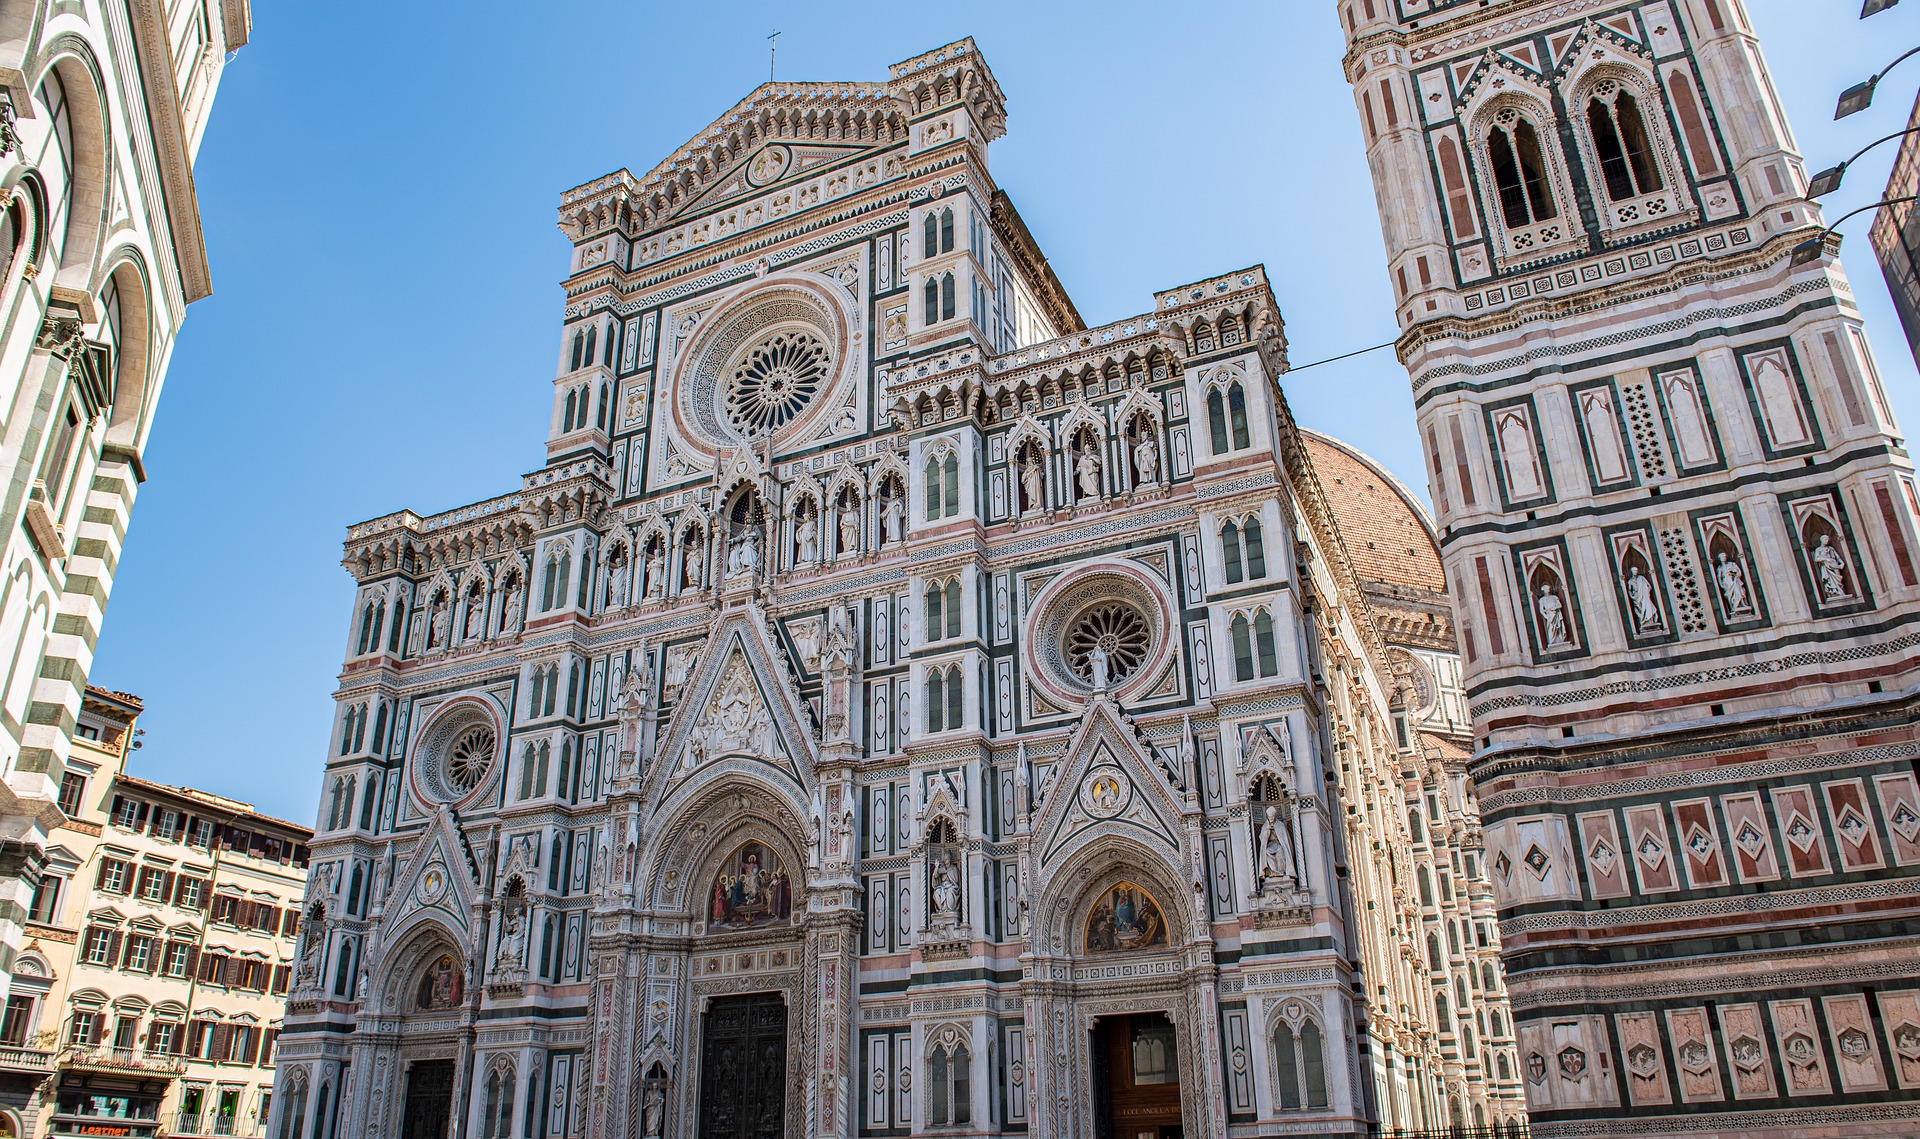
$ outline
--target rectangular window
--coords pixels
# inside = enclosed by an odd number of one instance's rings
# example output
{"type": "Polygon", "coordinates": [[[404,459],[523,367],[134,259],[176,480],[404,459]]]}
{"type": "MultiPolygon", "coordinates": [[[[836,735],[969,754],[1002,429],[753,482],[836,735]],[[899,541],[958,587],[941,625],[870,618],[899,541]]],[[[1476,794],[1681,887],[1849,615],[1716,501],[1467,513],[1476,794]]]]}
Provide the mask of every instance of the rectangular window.
{"type": "Polygon", "coordinates": [[[130,865],[123,861],[108,859],[102,863],[98,885],[101,890],[117,894],[127,894],[130,865]]]}
{"type": "Polygon", "coordinates": [[[148,1046],[147,1051],[152,1054],[165,1055],[177,1055],[181,1040],[180,1025],[174,1022],[156,1021],[149,1031],[148,1046]]]}
{"type": "Polygon", "coordinates": [[[139,804],[134,800],[121,796],[115,796],[111,813],[111,821],[113,825],[130,829],[134,827],[137,820],[139,804]]]}
{"type": "Polygon", "coordinates": [[[95,927],[88,932],[84,955],[87,964],[105,967],[112,963],[114,934],[111,930],[95,927]]]}
{"type": "Polygon", "coordinates": [[[201,909],[206,882],[202,879],[186,877],[182,877],[177,880],[176,893],[176,903],[184,908],[201,909]]]}
{"type": "Polygon", "coordinates": [[[99,1014],[93,1011],[77,1010],[73,1015],[70,1023],[69,1044],[83,1046],[90,1046],[96,1043],[99,1020],[99,1014]]]}
{"type": "Polygon", "coordinates": [[[170,809],[156,811],[153,822],[152,832],[155,837],[169,841],[174,840],[180,831],[181,816],[177,811],[170,809]]]}
{"type": "Polygon", "coordinates": [[[167,877],[166,871],[152,867],[141,868],[140,875],[139,894],[142,900],[158,904],[165,900],[167,877]]]}
{"type": "Polygon", "coordinates": [[[168,944],[165,954],[164,972],[168,977],[183,978],[188,975],[190,946],[183,942],[173,942],[168,944]]]}
{"type": "Polygon", "coordinates": [[[0,1017],[0,1043],[15,1047],[23,1047],[32,1024],[35,1002],[33,997],[22,994],[11,994],[7,1000],[4,1015],[0,1017]]]}
{"type": "Polygon", "coordinates": [[[65,880],[55,875],[44,875],[36,886],[32,899],[29,914],[29,920],[43,924],[56,924],[59,912],[59,899],[65,880]]]}
{"type": "Polygon", "coordinates": [[[218,896],[213,899],[211,915],[213,920],[233,923],[239,903],[236,898],[229,896],[218,896]]]}
{"type": "Polygon", "coordinates": [[[82,812],[86,783],[86,777],[79,772],[69,771],[63,777],[59,798],[60,809],[70,818],[77,816],[82,812]]]}
{"type": "Polygon", "coordinates": [[[153,938],[143,935],[133,935],[129,939],[124,967],[127,971],[146,973],[152,972],[153,938]]]}

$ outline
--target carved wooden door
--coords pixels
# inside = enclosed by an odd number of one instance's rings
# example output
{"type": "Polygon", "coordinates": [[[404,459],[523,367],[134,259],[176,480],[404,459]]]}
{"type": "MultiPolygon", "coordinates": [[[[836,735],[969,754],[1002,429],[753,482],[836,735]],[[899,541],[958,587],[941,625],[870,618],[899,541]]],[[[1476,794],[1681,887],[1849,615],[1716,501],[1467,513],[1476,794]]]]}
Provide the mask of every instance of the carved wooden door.
{"type": "Polygon", "coordinates": [[[416,1061],[409,1070],[402,1121],[401,1139],[445,1139],[449,1132],[450,1113],[454,1081],[454,1061],[450,1059],[416,1061]]]}
{"type": "Polygon", "coordinates": [[[702,1055],[698,1139],[783,1139],[785,1110],[787,1009],[778,994],[758,994],[713,999],[703,1019],[702,1055]]]}

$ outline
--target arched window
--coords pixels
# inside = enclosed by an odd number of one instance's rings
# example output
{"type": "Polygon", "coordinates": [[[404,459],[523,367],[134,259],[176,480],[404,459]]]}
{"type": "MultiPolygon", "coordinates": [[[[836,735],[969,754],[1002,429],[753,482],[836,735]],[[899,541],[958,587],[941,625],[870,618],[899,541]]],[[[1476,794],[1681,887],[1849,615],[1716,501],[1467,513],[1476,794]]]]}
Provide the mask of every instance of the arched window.
{"type": "Polygon", "coordinates": [[[1229,521],[1222,527],[1221,538],[1226,582],[1230,584],[1238,583],[1244,580],[1244,572],[1239,527],[1235,522],[1229,521]]]}
{"type": "Polygon", "coordinates": [[[594,361],[597,333],[597,328],[589,327],[586,334],[584,353],[584,363],[590,364],[594,361]]]}
{"type": "Polygon", "coordinates": [[[378,647],[377,638],[378,633],[375,603],[370,598],[363,610],[360,636],[357,643],[356,655],[364,655],[378,647]]]}
{"type": "Polygon", "coordinates": [[[567,716],[578,718],[583,710],[579,706],[581,694],[581,668],[578,660],[570,663],[565,709],[567,716]]]}
{"type": "Polygon", "coordinates": [[[545,669],[537,666],[533,669],[530,688],[529,717],[540,716],[544,699],[545,681],[545,669]]]}
{"type": "Polygon", "coordinates": [[[359,822],[360,829],[371,830],[379,786],[377,780],[370,780],[364,790],[359,822]]]}
{"type": "Polygon", "coordinates": [[[1244,521],[1241,531],[1242,544],[1246,561],[1246,574],[1249,580],[1264,577],[1266,573],[1262,528],[1258,519],[1251,517],[1244,521]]]}
{"type": "Polygon", "coordinates": [[[555,712],[559,682],[557,665],[549,664],[546,669],[545,697],[542,711],[543,715],[551,716],[555,712]]]}
{"type": "Polygon", "coordinates": [[[543,922],[543,926],[540,971],[541,977],[551,977],[553,973],[554,962],[552,953],[555,933],[555,925],[553,917],[549,915],[543,922]]]}
{"type": "Polygon", "coordinates": [[[951,208],[944,208],[940,215],[940,252],[952,252],[955,243],[954,226],[954,214],[951,208]]]}
{"type": "Polygon", "coordinates": [[[1279,1105],[1282,1110],[1319,1110],[1328,1107],[1324,1049],[1321,1031],[1312,1019],[1302,1020],[1297,1029],[1283,1022],[1274,1030],[1275,1060],[1279,1082],[1279,1105]]]}
{"type": "Polygon", "coordinates": [[[344,795],[345,781],[343,777],[336,777],[333,783],[329,803],[327,830],[337,829],[342,800],[344,795]]]}
{"type": "Polygon", "coordinates": [[[304,1139],[304,1127],[307,1098],[307,1084],[303,1081],[295,1083],[282,1110],[281,1128],[279,1133],[280,1139],[304,1139]]]}
{"type": "Polygon", "coordinates": [[[971,1057],[964,1043],[942,1044],[934,1045],[928,1057],[929,1091],[928,1125],[938,1127],[965,1125],[971,1123],[971,1057]]]}
{"type": "Polygon", "coordinates": [[[949,452],[942,461],[942,482],[944,498],[944,513],[949,517],[958,515],[960,507],[960,487],[957,458],[956,454],[949,452]]]}
{"type": "Polygon", "coordinates": [[[1647,130],[1638,102],[1624,86],[1610,79],[1601,82],[1587,103],[1587,120],[1609,198],[1614,201],[1622,201],[1656,192],[1662,188],[1647,130]]]}
{"type": "Polygon", "coordinates": [[[1495,992],[1497,987],[1495,970],[1491,962],[1483,962],[1481,967],[1482,987],[1489,993],[1495,992]]]}
{"type": "Polygon", "coordinates": [[[1238,521],[1228,521],[1221,530],[1224,568],[1227,582],[1232,584],[1265,576],[1264,549],[1260,525],[1256,517],[1238,521]]]}
{"type": "Polygon", "coordinates": [[[945,720],[946,696],[946,684],[945,671],[939,667],[929,668],[926,683],[926,701],[929,733],[944,731],[947,727],[945,720]]]}
{"type": "Polygon", "coordinates": [[[1223,394],[1217,387],[1209,391],[1207,400],[1212,449],[1213,454],[1225,454],[1230,448],[1227,421],[1223,394]]]}
{"type": "Polygon", "coordinates": [[[389,631],[388,651],[398,654],[402,649],[402,638],[406,615],[406,604],[404,600],[396,600],[394,610],[394,617],[389,631]]]}
{"type": "Polygon", "coordinates": [[[1438,970],[1444,967],[1444,957],[1438,934],[1430,931],[1427,936],[1427,945],[1430,968],[1438,970]]]}
{"type": "Polygon", "coordinates": [[[947,705],[945,721],[949,730],[957,729],[963,726],[964,705],[964,691],[960,667],[956,665],[947,667],[946,696],[947,705]]]}
{"type": "Polygon", "coordinates": [[[573,430],[576,407],[576,394],[569,389],[564,401],[562,432],[566,433],[573,430]]]}
{"type": "Polygon", "coordinates": [[[556,789],[556,794],[564,797],[569,784],[572,765],[571,738],[563,739],[556,789]]]}
{"type": "Polygon", "coordinates": [[[961,631],[961,589],[958,579],[948,580],[945,586],[945,636],[949,638],[960,636],[961,631]]]}
{"type": "Polygon", "coordinates": [[[617,337],[618,325],[609,325],[602,355],[602,363],[609,368],[613,367],[617,344],[617,337]]]}
{"type": "Polygon", "coordinates": [[[523,751],[521,766],[521,777],[518,790],[518,799],[523,800],[530,799],[533,794],[533,779],[536,754],[534,745],[529,743],[523,751]]]}
{"type": "Polygon", "coordinates": [[[945,628],[945,591],[941,583],[935,582],[928,585],[925,594],[924,634],[926,640],[931,641],[941,637],[945,628]]]}
{"type": "Polygon", "coordinates": [[[1448,996],[1445,991],[1437,991],[1435,995],[1436,1018],[1440,1031],[1444,1033],[1449,1033],[1453,1031],[1453,1022],[1451,1017],[1448,996]]]}
{"type": "Polygon", "coordinates": [[[1435,901],[1430,869],[1424,865],[1420,865],[1417,870],[1417,875],[1421,902],[1424,907],[1431,907],[1435,905],[1435,901]]]}
{"type": "Polygon", "coordinates": [[[1509,110],[1500,116],[1501,121],[1489,130],[1487,146],[1505,223],[1510,228],[1525,227],[1557,216],[1537,130],[1532,122],[1509,110]]]}
{"type": "Polygon", "coordinates": [[[583,330],[576,330],[572,339],[570,364],[569,371],[576,371],[583,365],[584,334],[583,330]]]}
{"type": "Polygon", "coordinates": [[[547,794],[549,763],[551,751],[549,742],[543,741],[537,745],[537,757],[534,777],[533,794],[536,798],[547,794]]]}
{"type": "Polygon", "coordinates": [[[60,175],[58,189],[49,193],[49,206],[46,232],[55,244],[53,252],[57,261],[64,251],[74,192],[73,186],[75,150],[72,129],[71,113],[62,81],[57,70],[49,70],[37,92],[38,99],[48,110],[52,132],[53,156],[60,175]]]}
{"type": "Polygon", "coordinates": [[[1409,830],[1412,843],[1421,844],[1425,842],[1424,823],[1422,816],[1417,808],[1409,808],[1408,813],[1409,830]]]}
{"type": "Polygon", "coordinates": [[[1261,677],[1272,677],[1277,675],[1277,656],[1273,623],[1270,613],[1263,609],[1256,614],[1253,625],[1256,648],[1258,672],[1261,677]]]}
{"type": "Polygon", "coordinates": [[[1456,240],[1471,238],[1478,235],[1477,223],[1466,182],[1463,163],[1457,145],[1452,137],[1442,137],[1437,146],[1439,163],[1448,211],[1456,240]]]}
{"type": "MultiPolygon", "coordinates": [[[[608,399],[608,386],[603,382],[599,388],[596,410],[596,425],[600,430],[605,430],[608,399]]],[[[612,350],[612,338],[609,337],[608,350],[612,350]]]]}
{"type": "Polygon", "coordinates": [[[930,326],[939,322],[939,288],[938,283],[935,279],[930,277],[923,286],[924,325],[930,326]]]}
{"type": "Polygon", "coordinates": [[[1234,449],[1244,449],[1251,446],[1245,396],[1242,385],[1236,381],[1230,384],[1227,389],[1227,402],[1234,449]]]}
{"type": "Polygon", "coordinates": [[[941,297],[941,319],[952,319],[956,313],[955,290],[955,280],[953,274],[947,273],[942,276],[940,289],[941,297]]]}
{"type": "Polygon", "coordinates": [[[1506,1053],[1502,1052],[1496,1055],[1496,1070],[1501,1081],[1510,1081],[1513,1077],[1513,1071],[1510,1059],[1506,1053]]]}
{"type": "Polygon", "coordinates": [[[923,219],[922,250],[923,257],[933,257],[939,252],[938,241],[938,224],[936,215],[930,210],[923,219]]]}
{"type": "Polygon", "coordinates": [[[342,938],[333,993],[337,996],[347,996],[352,992],[353,974],[354,941],[350,938],[342,938]]]}
{"type": "Polygon", "coordinates": [[[1249,623],[1244,615],[1236,615],[1232,620],[1230,627],[1234,653],[1235,677],[1237,681],[1249,681],[1255,678],[1251,629],[1249,623]]]}

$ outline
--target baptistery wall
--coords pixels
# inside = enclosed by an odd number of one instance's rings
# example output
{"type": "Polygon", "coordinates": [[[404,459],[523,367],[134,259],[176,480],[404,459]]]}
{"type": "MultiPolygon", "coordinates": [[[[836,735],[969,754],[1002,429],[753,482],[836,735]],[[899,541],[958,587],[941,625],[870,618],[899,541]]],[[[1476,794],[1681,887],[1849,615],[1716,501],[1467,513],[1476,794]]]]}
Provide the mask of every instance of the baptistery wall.
{"type": "Polygon", "coordinates": [[[275,1135],[469,1136],[1244,1135],[1520,1124],[1519,1083],[1452,701],[1458,696],[1444,596],[1386,582],[1394,566],[1438,566],[1431,524],[1382,470],[1295,426],[1281,395],[1285,334],[1264,269],[1250,268],[1156,294],[1146,312],[1088,329],[985,164],[1005,117],[1000,89],[969,40],[895,66],[886,83],[765,85],[643,178],[621,171],[564,194],[559,222],[573,249],[545,464],[508,493],[430,517],[403,511],[350,527],[344,563],[357,580],[301,967],[282,1041],[275,1135]],[[1365,515],[1406,552],[1351,557],[1342,514],[1365,515]],[[1323,486],[1319,455],[1346,464],[1323,486]]]}

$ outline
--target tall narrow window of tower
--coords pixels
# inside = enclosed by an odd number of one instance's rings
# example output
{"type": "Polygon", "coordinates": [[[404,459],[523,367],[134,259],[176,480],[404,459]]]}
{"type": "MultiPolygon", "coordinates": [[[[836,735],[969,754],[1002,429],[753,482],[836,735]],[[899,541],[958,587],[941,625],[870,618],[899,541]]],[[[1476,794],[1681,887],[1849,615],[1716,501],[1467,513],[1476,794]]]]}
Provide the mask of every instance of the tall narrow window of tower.
{"type": "Polygon", "coordinates": [[[954,318],[956,312],[955,289],[955,280],[953,274],[947,273],[941,279],[941,320],[954,318]]]}
{"type": "Polygon", "coordinates": [[[1504,122],[1491,128],[1488,138],[1488,149],[1505,222],[1509,227],[1518,228],[1556,217],[1557,211],[1549,186],[1537,130],[1532,122],[1510,112],[1502,116],[1504,122]]]}
{"type": "MultiPolygon", "coordinates": [[[[597,428],[604,431],[606,427],[606,417],[608,402],[608,385],[603,382],[599,389],[595,416],[597,428]]],[[[608,343],[611,349],[611,336],[608,343]]]]}
{"type": "Polygon", "coordinates": [[[608,325],[603,353],[602,362],[606,367],[611,368],[614,363],[617,341],[617,325],[608,325]]]}
{"type": "Polygon", "coordinates": [[[1725,31],[1726,23],[1720,5],[1716,0],[1703,0],[1703,4],[1706,10],[1711,27],[1716,31],[1725,31]]]}
{"type": "Polygon", "coordinates": [[[938,323],[939,319],[939,289],[937,281],[930,277],[925,283],[923,288],[924,308],[924,324],[928,326],[938,323]]]}
{"type": "Polygon", "coordinates": [[[405,624],[407,607],[404,599],[397,599],[394,608],[394,618],[389,630],[388,651],[399,654],[402,650],[402,637],[405,624]]]}
{"type": "Polygon", "coordinates": [[[940,251],[944,253],[953,251],[955,239],[954,214],[950,207],[941,211],[939,232],[940,244],[940,251]]]}
{"type": "Polygon", "coordinates": [[[1231,585],[1243,581],[1243,568],[1239,530],[1236,523],[1229,521],[1223,527],[1221,531],[1222,550],[1226,581],[1231,585]]]}
{"type": "Polygon", "coordinates": [[[1609,196],[1615,202],[1654,193],[1663,187],[1656,168],[1644,121],[1637,100],[1615,81],[1608,80],[1601,83],[1589,101],[1587,111],[1589,126],[1609,196]]]}
{"type": "Polygon", "coordinates": [[[576,330],[572,339],[571,352],[569,371],[578,371],[583,364],[584,337],[584,331],[576,330]]]}
{"type": "Polygon", "coordinates": [[[1399,118],[1391,80],[1384,78],[1378,83],[1388,130],[1398,127],[1399,118]]]}
{"type": "Polygon", "coordinates": [[[1448,211],[1456,241],[1478,236],[1477,223],[1467,188],[1458,146],[1452,137],[1443,137],[1438,144],[1438,154],[1448,211]]]}
{"type": "Polygon", "coordinates": [[[1676,69],[1667,74],[1667,86],[1670,98],[1685,137],[1690,158],[1696,175],[1703,178],[1720,172],[1720,165],[1711,139],[1706,129],[1699,100],[1690,78],[1684,70],[1676,69]]]}
{"type": "Polygon", "coordinates": [[[1229,385],[1227,391],[1227,400],[1233,440],[1233,448],[1244,449],[1251,446],[1244,389],[1237,381],[1229,385]]]}
{"type": "Polygon", "coordinates": [[[589,326],[586,335],[584,350],[584,363],[590,365],[593,361],[595,353],[597,329],[589,326]]]}
{"type": "Polygon", "coordinates": [[[922,257],[932,257],[938,253],[938,228],[936,215],[930,210],[923,219],[922,234],[922,257]]]}

